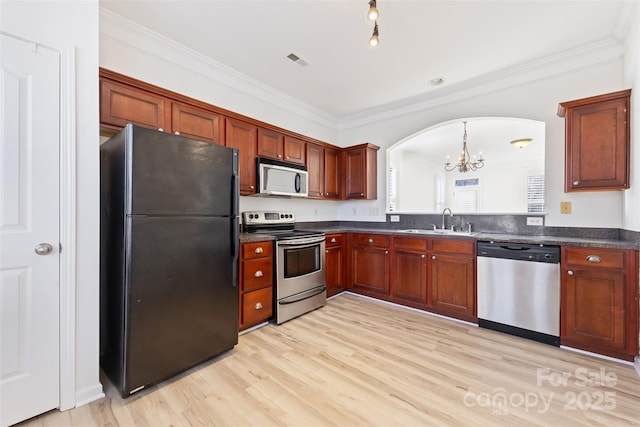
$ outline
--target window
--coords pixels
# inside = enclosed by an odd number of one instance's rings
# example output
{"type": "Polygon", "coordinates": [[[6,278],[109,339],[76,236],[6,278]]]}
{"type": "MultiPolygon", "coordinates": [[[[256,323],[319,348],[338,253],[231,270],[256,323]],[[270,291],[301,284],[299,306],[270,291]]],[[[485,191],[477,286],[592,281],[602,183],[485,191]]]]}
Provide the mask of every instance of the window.
{"type": "Polygon", "coordinates": [[[545,202],[545,179],[544,175],[527,176],[527,212],[534,213],[543,213],[545,208],[544,204],[545,202]]]}

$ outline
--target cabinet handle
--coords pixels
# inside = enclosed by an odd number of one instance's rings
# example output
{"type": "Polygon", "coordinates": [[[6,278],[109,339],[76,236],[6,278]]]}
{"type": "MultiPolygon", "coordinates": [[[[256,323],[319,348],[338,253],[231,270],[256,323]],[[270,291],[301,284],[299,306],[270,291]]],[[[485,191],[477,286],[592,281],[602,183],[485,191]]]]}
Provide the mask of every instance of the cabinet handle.
{"type": "Polygon", "coordinates": [[[432,255],[432,260],[436,260],[436,256],[434,255],[432,255]]]}
{"type": "Polygon", "coordinates": [[[421,256],[422,260],[423,259],[427,256],[423,254],[421,256]]]}
{"type": "Polygon", "coordinates": [[[254,274],[254,277],[263,277],[263,272],[261,270],[257,270],[254,274]]]}
{"type": "Polygon", "coordinates": [[[261,247],[257,247],[254,251],[256,254],[260,254],[264,252],[263,248],[261,247]]]}
{"type": "Polygon", "coordinates": [[[288,156],[286,156],[286,160],[289,160],[291,158],[288,156]]]}
{"type": "Polygon", "coordinates": [[[250,187],[251,190],[254,190],[255,188],[252,184],[250,187]]]}
{"type": "Polygon", "coordinates": [[[282,158],[282,155],[281,154],[277,154],[278,159],[279,158],[282,158]]]}
{"type": "Polygon", "coordinates": [[[579,185],[579,181],[575,181],[574,180],[573,185],[579,185]]]}
{"type": "Polygon", "coordinates": [[[162,128],[158,128],[158,131],[163,132],[164,132],[164,129],[162,128]]]}
{"type": "Polygon", "coordinates": [[[257,302],[254,307],[255,310],[259,310],[263,308],[263,304],[262,306],[261,302],[257,302]]]}
{"type": "Polygon", "coordinates": [[[331,243],[335,243],[336,242],[336,238],[335,237],[330,240],[331,243]]]}
{"type": "Polygon", "coordinates": [[[586,257],[586,261],[590,262],[597,263],[601,262],[601,258],[599,256],[595,255],[589,255],[586,257]]]}
{"type": "Polygon", "coordinates": [[[571,276],[575,273],[571,270],[568,270],[567,274],[570,276],[571,276]]]}
{"type": "Polygon", "coordinates": [[[325,250],[325,253],[329,253],[329,250],[325,250]]]}
{"type": "Polygon", "coordinates": [[[364,193],[360,193],[360,196],[364,196],[364,193]]]}
{"type": "Polygon", "coordinates": [[[180,132],[179,131],[175,131],[174,134],[176,135],[180,135],[180,132]]]}
{"type": "Polygon", "coordinates": [[[389,251],[387,250],[385,250],[385,254],[388,255],[389,253],[389,251]]]}
{"type": "Polygon", "coordinates": [[[368,241],[368,243],[372,243],[375,241],[371,238],[369,238],[368,241]]]}

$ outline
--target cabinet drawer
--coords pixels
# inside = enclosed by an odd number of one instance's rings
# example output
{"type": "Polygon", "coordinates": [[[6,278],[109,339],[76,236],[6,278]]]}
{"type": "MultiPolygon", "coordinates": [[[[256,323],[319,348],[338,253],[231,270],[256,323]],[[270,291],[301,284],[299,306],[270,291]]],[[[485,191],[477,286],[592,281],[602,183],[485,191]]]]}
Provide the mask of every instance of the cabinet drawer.
{"type": "Polygon", "coordinates": [[[421,238],[401,236],[393,236],[393,242],[394,248],[411,249],[409,250],[426,251],[427,249],[427,238],[421,238]]]}
{"type": "Polygon", "coordinates": [[[475,252],[476,241],[472,240],[450,239],[433,239],[433,252],[441,252],[462,254],[473,255],[475,252]]]}
{"type": "Polygon", "coordinates": [[[257,324],[270,318],[273,314],[272,287],[266,288],[246,293],[242,297],[242,325],[248,325],[257,324]]]}
{"type": "Polygon", "coordinates": [[[267,286],[271,286],[273,282],[272,278],[273,272],[273,257],[266,257],[250,260],[245,260],[243,263],[243,275],[242,279],[243,287],[243,291],[248,291],[261,288],[267,286]]]}
{"type": "Polygon", "coordinates": [[[339,246],[343,245],[344,241],[344,234],[327,234],[326,237],[326,242],[325,240],[326,247],[339,246]]]}
{"type": "Polygon", "coordinates": [[[566,264],[571,265],[586,266],[594,268],[617,268],[621,269],[625,268],[626,262],[625,263],[627,251],[616,249],[590,248],[564,247],[564,260],[566,264]]]}
{"type": "Polygon", "coordinates": [[[262,257],[271,256],[273,252],[273,241],[263,241],[259,242],[245,243],[242,246],[242,253],[243,259],[250,259],[262,257]]]}
{"type": "Polygon", "coordinates": [[[387,248],[390,246],[390,240],[389,236],[385,235],[373,234],[353,234],[353,244],[373,246],[387,248]]]}

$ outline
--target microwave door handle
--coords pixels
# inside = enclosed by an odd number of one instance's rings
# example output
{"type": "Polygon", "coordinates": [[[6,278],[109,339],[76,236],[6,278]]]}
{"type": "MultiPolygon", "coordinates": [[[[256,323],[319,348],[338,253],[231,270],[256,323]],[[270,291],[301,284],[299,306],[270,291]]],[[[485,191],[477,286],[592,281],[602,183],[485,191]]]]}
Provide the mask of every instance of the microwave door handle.
{"type": "Polygon", "coordinates": [[[301,189],[301,177],[300,173],[296,173],[295,178],[295,189],[296,193],[300,193],[301,189]]]}

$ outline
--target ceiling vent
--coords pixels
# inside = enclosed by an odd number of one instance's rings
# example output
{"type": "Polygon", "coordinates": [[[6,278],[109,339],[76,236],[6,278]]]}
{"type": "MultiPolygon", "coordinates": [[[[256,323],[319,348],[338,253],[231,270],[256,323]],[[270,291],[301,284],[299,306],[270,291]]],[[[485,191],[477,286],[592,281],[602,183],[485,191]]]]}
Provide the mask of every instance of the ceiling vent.
{"type": "Polygon", "coordinates": [[[308,64],[309,66],[309,61],[302,58],[296,54],[295,53],[291,53],[286,57],[295,63],[305,68],[308,64]]]}

